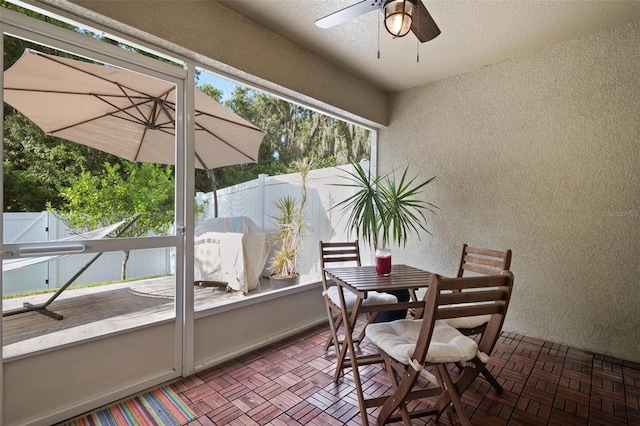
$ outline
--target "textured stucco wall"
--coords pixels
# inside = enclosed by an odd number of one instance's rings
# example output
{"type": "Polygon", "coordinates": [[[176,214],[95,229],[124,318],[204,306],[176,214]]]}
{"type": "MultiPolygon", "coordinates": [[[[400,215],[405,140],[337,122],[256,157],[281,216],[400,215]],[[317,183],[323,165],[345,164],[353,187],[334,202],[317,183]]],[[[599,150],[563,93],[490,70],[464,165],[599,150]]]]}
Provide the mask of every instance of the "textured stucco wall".
{"type": "Polygon", "coordinates": [[[446,275],[455,272],[461,243],[512,250],[515,290],[504,329],[630,360],[640,361],[640,124],[640,21],[609,32],[582,39],[398,94],[391,103],[391,125],[380,133],[379,163],[383,173],[412,161],[412,170],[426,176],[438,175],[426,197],[441,208],[429,226],[435,236],[411,242],[405,250],[396,250],[394,260],[416,264],[446,275]]]}

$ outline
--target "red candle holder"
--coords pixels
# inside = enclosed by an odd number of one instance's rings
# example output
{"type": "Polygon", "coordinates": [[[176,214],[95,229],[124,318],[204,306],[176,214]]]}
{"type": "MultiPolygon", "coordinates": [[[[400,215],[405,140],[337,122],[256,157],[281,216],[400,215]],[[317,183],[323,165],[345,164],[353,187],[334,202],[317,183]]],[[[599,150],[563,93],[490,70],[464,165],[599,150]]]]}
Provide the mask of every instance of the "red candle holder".
{"type": "Polygon", "coordinates": [[[391,249],[382,248],[380,249],[376,249],[375,253],[376,257],[376,273],[379,275],[390,276],[392,267],[391,264],[391,249]]]}

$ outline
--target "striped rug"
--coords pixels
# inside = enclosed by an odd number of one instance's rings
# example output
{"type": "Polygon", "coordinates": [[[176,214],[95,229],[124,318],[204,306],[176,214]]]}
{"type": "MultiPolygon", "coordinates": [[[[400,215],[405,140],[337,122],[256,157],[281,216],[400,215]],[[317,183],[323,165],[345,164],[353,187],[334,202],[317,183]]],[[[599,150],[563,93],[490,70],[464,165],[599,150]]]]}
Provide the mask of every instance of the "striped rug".
{"type": "Polygon", "coordinates": [[[176,393],[167,386],[165,386],[122,402],[104,409],[94,412],[83,417],[72,421],[65,425],[69,426],[170,426],[184,425],[195,419],[195,415],[179,397],[176,393]]]}

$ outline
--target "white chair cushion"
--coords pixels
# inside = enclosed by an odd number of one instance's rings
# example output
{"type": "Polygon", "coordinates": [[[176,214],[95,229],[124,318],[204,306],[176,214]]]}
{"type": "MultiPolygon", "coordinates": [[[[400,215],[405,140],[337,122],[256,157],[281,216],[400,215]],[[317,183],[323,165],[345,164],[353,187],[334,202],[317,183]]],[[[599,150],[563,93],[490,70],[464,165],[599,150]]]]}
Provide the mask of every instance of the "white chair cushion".
{"type": "Polygon", "coordinates": [[[491,315],[477,315],[479,316],[451,318],[444,320],[448,325],[457,329],[463,328],[467,328],[471,329],[474,328],[479,327],[489,322],[491,315]]]}
{"type": "MultiPolygon", "coordinates": [[[[390,322],[369,324],[365,330],[366,335],[374,344],[396,360],[404,364],[410,364],[419,335],[423,320],[398,320],[390,322]]],[[[436,321],[426,357],[426,362],[433,363],[443,363],[469,361],[477,355],[478,350],[477,343],[472,339],[465,336],[457,330],[441,321],[436,321]]]]}
{"type": "MultiPolygon", "coordinates": [[[[445,322],[449,325],[457,329],[464,328],[472,329],[473,328],[479,327],[489,322],[492,315],[488,314],[486,315],[482,315],[466,317],[460,317],[443,320],[445,322]]],[[[476,303],[461,303],[456,306],[460,306],[458,307],[492,304],[492,302],[480,302],[476,303]]]]}
{"type": "MultiPolygon", "coordinates": [[[[367,298],[363,300],[363,305],[378,304],[390,304],[398,302],[397,297],[387,293],[372,291],[367,293],[367,298]]],[[[326,292],[326,295],[330,298],[332,302],[338,306],[341,306],[339,295],[339,290],[337,286],[330,286],[326,292]]],[[[347,306],[347,310],[350,310],[355,304],[357,299],[356,295],[346,289],[344,292],[345,302],[347,306]]]]}

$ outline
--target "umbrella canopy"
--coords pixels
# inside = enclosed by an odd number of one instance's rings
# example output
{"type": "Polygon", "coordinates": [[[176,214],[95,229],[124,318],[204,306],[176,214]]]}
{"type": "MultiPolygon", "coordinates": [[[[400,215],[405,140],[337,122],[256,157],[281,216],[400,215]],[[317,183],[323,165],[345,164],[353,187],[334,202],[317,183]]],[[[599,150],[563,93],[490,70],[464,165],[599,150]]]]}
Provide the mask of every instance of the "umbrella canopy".
{"type": "MultiPolygon", "coordinates": [[[[175,114],[176,88],[174,84],[130,71],[41,53],[26,49],[21,58],[4,73],[4,100],[31,120],[48,134],[89,146],[134,162],[175,164],[175,114]]],[[[201,91],[196,89],[195,104],[195,166],[207,170],[230,165],[257,162],[259,148],[265,132],[232,112],[201,91]]]]}

